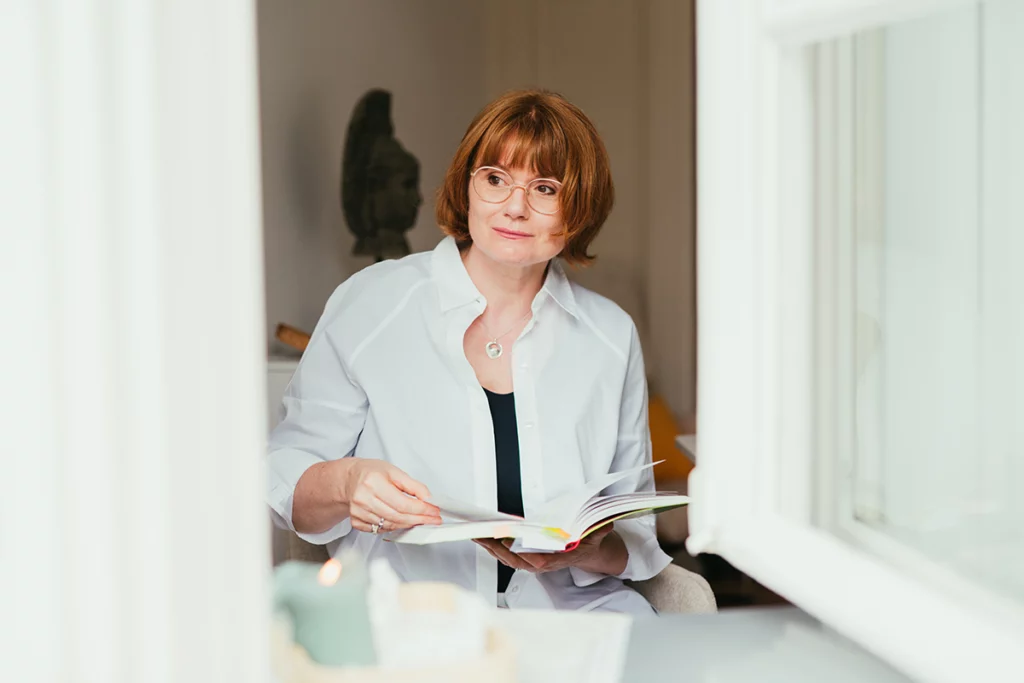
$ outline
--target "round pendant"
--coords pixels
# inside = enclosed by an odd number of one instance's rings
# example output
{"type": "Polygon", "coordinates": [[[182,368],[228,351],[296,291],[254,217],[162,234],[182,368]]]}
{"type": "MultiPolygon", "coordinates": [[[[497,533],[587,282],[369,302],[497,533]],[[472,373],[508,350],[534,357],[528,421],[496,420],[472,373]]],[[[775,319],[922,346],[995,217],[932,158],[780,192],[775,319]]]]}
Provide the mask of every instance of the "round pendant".
{"type": "Polygon", "coordinates": [[[491,341],[486,344],[485,349],[487,356],[491,359],[497,359],[501,356],[503,351],[502,347],[497,341],[491,341]]]}

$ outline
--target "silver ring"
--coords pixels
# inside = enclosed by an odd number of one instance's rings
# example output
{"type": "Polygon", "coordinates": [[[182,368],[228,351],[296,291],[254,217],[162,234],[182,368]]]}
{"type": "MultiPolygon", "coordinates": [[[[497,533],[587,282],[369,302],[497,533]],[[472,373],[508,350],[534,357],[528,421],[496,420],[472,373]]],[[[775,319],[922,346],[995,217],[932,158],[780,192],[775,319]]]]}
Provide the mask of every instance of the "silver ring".
{"type": "Polygon", "coordinates": [[[387,523],[386,519],[382,517],[380,517],[377,525],[378,525],[379,529],[384,529],[387,523]]]}
{"type": "Polygon", "coordinates": [[[379,524],[375,523],[371,525],[371,533],[375,535],[378,534],[379,528],[379,524]]]}

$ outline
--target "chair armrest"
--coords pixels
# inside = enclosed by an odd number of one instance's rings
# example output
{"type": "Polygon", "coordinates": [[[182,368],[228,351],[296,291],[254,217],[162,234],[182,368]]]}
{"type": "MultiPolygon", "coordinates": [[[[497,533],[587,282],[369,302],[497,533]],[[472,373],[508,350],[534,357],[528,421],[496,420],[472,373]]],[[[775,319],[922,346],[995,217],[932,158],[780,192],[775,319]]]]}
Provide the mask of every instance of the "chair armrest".
{"type": "Polygon", "coordinates": [[[659,613],[710,613],[717,612],[717,604],[712,590],[706,579],[677,565],[670,564],[656,576],[644,581],[625,581],[625,583],[646,598],[659,613]]]}

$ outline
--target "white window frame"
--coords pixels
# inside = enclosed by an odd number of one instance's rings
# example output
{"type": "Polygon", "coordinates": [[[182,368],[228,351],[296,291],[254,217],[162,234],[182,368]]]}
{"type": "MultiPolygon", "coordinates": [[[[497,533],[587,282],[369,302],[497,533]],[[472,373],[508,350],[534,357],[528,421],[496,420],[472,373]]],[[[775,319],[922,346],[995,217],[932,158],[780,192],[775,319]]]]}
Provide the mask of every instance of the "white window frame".
{"type": "Polygon", "coordinates": [[[853,328],[848,315],[853,275],[849,239],[849,170],[832,162],[837,157],[851,159],[853,70],[852,33],[973,3],[964,0],[703,0],[698,7],[698,338],[700,458],[690,480],[690,552],[713,552],[909,675],[933,681],[993,680],[1024,668],[1024,619],[992,596],[880,536],[857,528],[856,544],[815,524],[839,508],[826,492],[835,492],[834,453],[815,454],[844,438],[843,406],[837,406],[835,419],[815,420],[816,396],[843,397],[844,376],[820,377],[813,370],[829,355],[849,357],[842,345],[853,343],[853,328]],[[826,301],[837,313],[827,326],[816,324],[815,311],[826,301]],[[815,227],[827,216],[836,231],[819,235],[815,227]]]}

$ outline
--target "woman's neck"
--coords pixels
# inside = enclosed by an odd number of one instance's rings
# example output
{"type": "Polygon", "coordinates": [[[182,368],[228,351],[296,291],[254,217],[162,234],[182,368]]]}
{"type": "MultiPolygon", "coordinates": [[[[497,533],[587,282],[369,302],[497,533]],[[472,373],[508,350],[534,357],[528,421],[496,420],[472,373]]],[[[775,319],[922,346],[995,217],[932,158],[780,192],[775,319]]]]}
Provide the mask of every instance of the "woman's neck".
{"type": "Polygon", "coordinates": [[[463,261],[471,280],[487,301],[487,309],[484,314],[488,319],[501,320],[525,315],[529,310],[533,300],[543,285],[547,264],[541,263],[523,267],[495,262],[471,245],[462,254],[463,261]]]}

